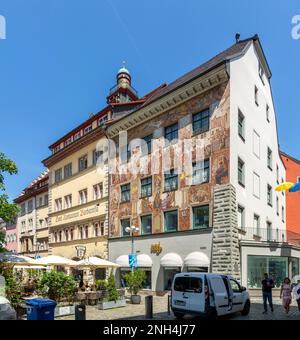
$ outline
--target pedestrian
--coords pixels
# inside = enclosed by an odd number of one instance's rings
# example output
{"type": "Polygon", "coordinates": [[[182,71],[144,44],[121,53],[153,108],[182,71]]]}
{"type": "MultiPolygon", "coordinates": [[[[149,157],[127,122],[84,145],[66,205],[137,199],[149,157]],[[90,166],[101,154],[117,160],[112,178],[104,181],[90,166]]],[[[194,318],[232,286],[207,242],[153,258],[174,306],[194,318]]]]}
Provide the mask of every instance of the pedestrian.
{"type": "Polygon", "coordinates": [[[299,311],[300,313],[300,278],[297,282],[296,286],[294,288],[294,296],[297,302],[299,311]]]}
{"type": "Polygon", "coordinates": [[[285,278],[282,284],[280,294],[280,298],[282,298],[282,302],[283,306],[286,311],[287,315],[288,314],[290,309],[290,305],[292,301],[292,290],[291,281],[288,277],[286,278],[285,278]]]}
{"type": "Polygon", "coordinates": [[[264,310],[263,314],[267,314],[268,311],[267,306],[267,302],[269,303],[270,309],[272,313],[274,310],[273,305],[272,290],[274,287],[274,281],[271,277],[270,279],[268,273],[266,273],[265,272],[264,277],[261,283],[262,285],[262,290],[263,300],[264,310]]]}

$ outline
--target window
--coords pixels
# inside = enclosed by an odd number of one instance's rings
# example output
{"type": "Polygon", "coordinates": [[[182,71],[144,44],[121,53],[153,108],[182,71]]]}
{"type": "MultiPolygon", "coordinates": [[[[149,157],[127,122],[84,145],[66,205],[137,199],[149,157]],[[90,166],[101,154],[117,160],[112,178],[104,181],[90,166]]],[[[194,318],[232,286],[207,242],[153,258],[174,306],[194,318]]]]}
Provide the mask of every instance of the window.
{"type": "Polygon", "coordinates": [[[276,212],[279,217],[279,199],[277,195],[276,197],[276,212]]]}
{"type": "Polygon", "coordinates": [[[65,179],[72,176],[72,163],[67,164],[64,168],[64,177],[65,179]]]}
{"type": "Polygon", "coordinates": [[[28,230],[32,230],[33,228],[33,219],[29,219],[28,222],[28,230]]]}
{"type": "Polygon", "coordinates": [[[272,241],[273,236],[272,233],[273,235],[272,230],[272,224],[271,222],[267,222],[267,241],[272,241]]]}
{"type": "Polygon", "coordinates": [[[201,294],[203,290],[203,282],[201,278],[191,277],[179,277],[175,279],[174,286],[174,290],[179,292],[196,293],[201,294]]]}
{"type": "Polygon", "coordinates": [[[105,229],[104,222],[100,222],[100,233],[103,237],[105,234],[105,229]]]}
{"type": "Polygon", "coordinates": [[[203,133],[209,130],[210,126],[210,113],[209,109],[207,109],[205,110],[200,112],[193,115],[192,121],[193,127],[193,132],[196,133],[203,133]]]}
{"type": "Polygon", "coordinates": [[[55,171],[55,183],[62,181],[62,169],[59,169],[55,171]]]}
{"type": "Polygon", "coordinates": [[[99,223],[95,223],[94,226],[94,237],[98,237],[99,235],[99,231],[100,233],[99,228],[99,223]]]}
{"type": "Polygon", "coordinates": [[[87,189],[85,189],[80,191],[79,192],[79,204],[86,204],[88,200],[88,194],[87,189]]]}
{"type": "Polygon", "coordinates": [[[258,236],[261,236],[260,229],[260,216],[255,214],[254,215],[254,234],[258,236]]]}
{"type": "Polygon", "coordinates": [[[88,163],[88,159],[87,155],[82,156],[84,157],[79,158],[79,172],[84,171],[86,168],[87,170],[88,163]]]}
{"type": "Polygon", "coordinates": [[[148,178],[141,179],[141,198],[149,197],[152,196],[152,177],[146,177],[148,178]]]}
{"type": "Polygon", "coordinates": [[[26,213],[26,204],[24,203],[22,204],[21,205],[21,216],[24,216],[26,213]]]}
{"type": "Polygon", "coordinates": [[[33,210],[33,200],[29,200],[31,201],[28,201],[28,208],[27,206],[28,210],[28,213],[31,213],[33,210]]]}
{"type": "Polygon", "coordinates": [[[174,191],[178,189],[178,174],[176,174],[174,169],[172,169],[169,174],[165,174],[164,177],[164,191],[167,192],[174,191]]]}
{"type": "Polygon", "coordinates": [[[44,222],[43,218],[42,220],[41,218],[39,221],[39,228],[43,228],[44,222]]]}
{"type": "Polygon", "coordinates": [[[37,209],[38,208],[42,206],[43,204],[43,199],[44,198],[40,197],[38,199],[37,197],[36,204],[37,209]]]}
{"type": "Polygon", "coordinates": [[[245,208],[239,205],[238,208],[238,228],[242,230],[245,230],[245,208]]]}
{"type": "Polygon", "coordinates": [[[282,208],[282,212],[281,210],[282,217],[282,221],[284,224],[285,220],[285,209],[283,205],[282,208]]]}
{"type": "Polygon", "coordinates": [[[61,211],[62,209],[62,199],[60,198],[58,199],[56,199],[55,202],[55,210],[57,211],[61,211]]]}
{"type": "Polygon", "coordinates": [[[276,179],[278,185],[279,183],[279,167],[277,163],[276,165],[276,179]]]}
{"type": "Polygon", "coordinates": [[[255,102],[258,107],[259,105],[258,96],[259,92],[258,94],[259,91],[257,87],[256,85],[254,90],[255,92],[254,91],[255,97],[255,102]]]}
{"type": "Polygon", "coordinates": [[[264,79],[265,73],[263,68],[261,64],[259,62],[259,76],[263,84],[265,84],[264,79]]]}
{"type": "Polygon", "coordinates": [[[233,293],[239,293],[241,292],[241,288],[237,281],[236,281],[232,279],[230,279],[230,285],[233,293]]]}
{"type": "Polygon", "coordinates": [[[270,108],[268,104],[266,104],[266,116],[267,122],[270,122],[270,108]]]}
{"type": "Polygon", "coordinates": [[[125,146],[119,147],[120,159],[121,164],[123,164],[129,162],[130,162],[131,154],[130,145],[128,144],[125,146]]]}
{"type": "Polygon", "coordinates": [[[23,234],[26,230],[26,223],[27,222],[23,221],[21,223],[21,231],[23,234]]]}
{"type": "Polygon", "coordinates": [[[64,197],[64,208],[67,209],[72,207],[72,195],[68,195],[64,197]]]}
{"type": "Polygon", "coordinates": [[[98,126],[103,127],[104,127],[106,122],[107,122],[108,118],[108,116],[106,115],[103,117],[99,118],[98,122],[98,126]]]}
{"type": "Polygon", "coordinates": [[[208,205],[204,205],[206,206],[193,207],[193,229],[202,229],[209,228],[209,207],[208,205]]]}
{"type": "Polygon", "coordinates": [[[167,127],[165,127],[165,139],[171,142],[178,139],[178,123],[176,123],[167,127]]]}
{"type": "Polygon", "coordinates": [[[130,200],[130,184],[126,184],[121,186],[121,202],[129,202],[130,200]]]}
{"type": "Polygon", "coordinates": [[[210,163],[209,159],[206,159],[206,160],[199,162],[196,163],[195,161],[193,164],[193,171],[192,184],[195,185],[209,182],[210,178],[210,163]]]}
{"type": "Polygon", "coordinates": [[[271,187],[268,183],[267,188],[267,201],[268,205],[272,206],[273,204],[272,185],[271,187]]]}
{"type": "Polygon", "coordinates": [[[242,140],[245,141],[245,118],[241,111],[239,109],[238,114],[238,133],[242,140]]]}
{"type": "Polygon", "coordinates": [[[89,236],[89,228],[86,224],[85,229],[85,238],[87,239],[89,236]]]}
{"type": "Polygon", "coordinates": [[[260,159],[260,136],[254,129],[253,132],[253,152],[255,156],[259,159],[260,159]]]}
{"type": "Polygon", "coordinates": [[[253,174],[253,194],[256,198],[260,199],[260,176],[258,174],[254,173],[253,174]]]}
{"type": "Polygon", "coordinates": [[[83,226],[80,226],[79,229],[79,239],[83,239],[84,235],[84,233],[83,226]]]}
{"type": "Polygon", "coordinates": [[[92,131],[92,125],[90,125],[84,129],[84,133],[85,135],[92,131]]]}
{"type": "Polygon", "coordinates": [[[94,150],[93,153],[93,165],[97,165],[98,160],[100,159],[99,163],[100,162],[102,162],[102,161],[101,157],[103,156],[103,152],[102,150],[100,151],[94,150]]]}
{"type": "Polygon", "coordinates": [[[122,236],[125,237],[130,236],[130,233],[126,231],[126,228],[130,228],[130,219],[124,219],[122,220],[121,221],[121,228],[122,236]]]}
{"type": "Polygon", "coordinates": [[[44,196],[44,205],[48,205],[49,199],[49,198],[48,194],[44,196]]]}
{"type": "Polygon", "coordinates": [[[142,235],[152,234],[152,215],[147,215],[145,216],[141,216],[141,231],[142,235]]]}
{"type": "Polygon", "coordinates": [[[245,164],[239,157],[238,159],[238,182],[241,186],[245,187],[245,164]]]}
{"type": "Polygon", "coordinates": [[[81,138],[81,131],[77,132],[74,136],[74,141],[75,141],[81,138]]]}
{"type": "Polygon", "coordinates": [[[65,231],[65,240],[68,241],[69,241],[69,232],[67,228],[65,231]]]}
{"type": "Polygon", "coordinates": [[[73,241],[74,237],[74,232],[72,228],[70,230],[70,240],[73,241]]]}
{"type": "Polygon", "coordinates": [[[72,137],[68,138],[64,143],[64,147],[66,147],[71,144],[73,140],[72,141],[72,137]]]}
{"type": "Polygon", "coordinates": [[[93,186],[94,200],[97,200],[103,197],[103,184],[101,183],[98,184],[93,186]]]}
{"type": "Polygon", "coordinates": [[[56,243],[58,239],[57,234],[57,232],[54,232],[54,242],[56,243]]]}
{"type": "Polygon", "coordinates": [[[149,154],[151,154],[152,150],[152,141],[153,135],[151,135],[153,134],[149,135],[143,138],[143,139],[147,144],[148,155],[149,154]]]}
{"type": "Polygon", "coordinates": [[[177,231],[178,227],[178,211],[176,210],[172,211],[169,211],[164,213],[164,231],[166,232],[170,232],[177,231]]]}
{"type": "Polygon", "coordinates": [[[267,164],[269,169],[271,170],[273,169],[272,166],[272,151],[268,146],[267,153],[267,164]]]}

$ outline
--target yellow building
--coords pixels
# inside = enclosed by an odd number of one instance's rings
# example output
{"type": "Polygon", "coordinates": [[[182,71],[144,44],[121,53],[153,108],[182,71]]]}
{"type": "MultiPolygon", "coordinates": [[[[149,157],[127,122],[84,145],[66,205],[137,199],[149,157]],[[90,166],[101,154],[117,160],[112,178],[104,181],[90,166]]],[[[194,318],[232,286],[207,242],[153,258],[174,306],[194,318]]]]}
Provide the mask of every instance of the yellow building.
{"type": "Polygon", "coordinates": [[[96,149],[97,143],[103,136],[102,123],[109,119],[110,110],[106,109],[91,117],[83,124],[69,133],[51,146],[52,155],[43,162],[49,169],[49,222],[49,254],[62,256],[74,260],[78,260],[84,257],[95,256],[106,259],[108,258],[108,247],[107,243],[108,227],[108,196],[107,175],[96,170],[97,159],[102,155],[96,149]]]}

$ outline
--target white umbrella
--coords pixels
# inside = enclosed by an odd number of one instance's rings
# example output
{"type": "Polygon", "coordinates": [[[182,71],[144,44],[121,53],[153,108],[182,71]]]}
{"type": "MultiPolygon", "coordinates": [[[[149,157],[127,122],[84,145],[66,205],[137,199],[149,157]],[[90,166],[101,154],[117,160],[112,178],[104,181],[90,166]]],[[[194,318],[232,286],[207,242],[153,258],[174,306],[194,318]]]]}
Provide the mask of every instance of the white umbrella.
{"type": "Polygon", "coordinates": [[[78,267],[97,268],[114,268],[121,267],[117,264],[97,257],[90,257],[88,258],[87,258],[77,262],[74,262],[77,264],[74,266],[78,267]]]}
{"type": "Polygon", "coordinates": [[[37,265],[52,266],[72,266],[76,265],[76,261],[71,260],[60,256],[51,255],[46,257],[45,257],[35,260],[35,264],[37,265]]]}
{"type": "Polygon", "coordinates": [[[13,254],[9,253],[5,253],[0,255],[0,262],[3,261],[12,264],[21,264],[24,266],[28,266],[33,265],[35,264],[35,260],[32,258],[26,256],[13,254]]]}
{"type": "Polygon", "coordinates": [[[45,266],[39,265],[26,265],[28,266],[20,265],[15,265],[14,268],[17,269],[46,269],[45,266]]]}

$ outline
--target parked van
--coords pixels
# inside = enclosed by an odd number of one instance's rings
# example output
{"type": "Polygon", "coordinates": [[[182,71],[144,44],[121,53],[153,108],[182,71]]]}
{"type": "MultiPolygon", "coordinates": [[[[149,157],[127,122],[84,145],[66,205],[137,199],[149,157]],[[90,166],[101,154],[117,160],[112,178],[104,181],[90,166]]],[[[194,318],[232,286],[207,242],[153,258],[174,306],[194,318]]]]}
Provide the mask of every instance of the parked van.
{"type": "Polygon", "coordinates": [[[250,300],[249,293],[246,288],[242,287],[235,279],[230,276],[224,275],[195,272],[195,273],[190,272],[188,273],[180,273],[175,275],[172,285],[171,296],[171,308],[176,318],[181,318],[185,315],[207,316],[212,318],[216,318],[219,316],[240,312],[244,315],[248,315],[250,311],[250,300]]]}

